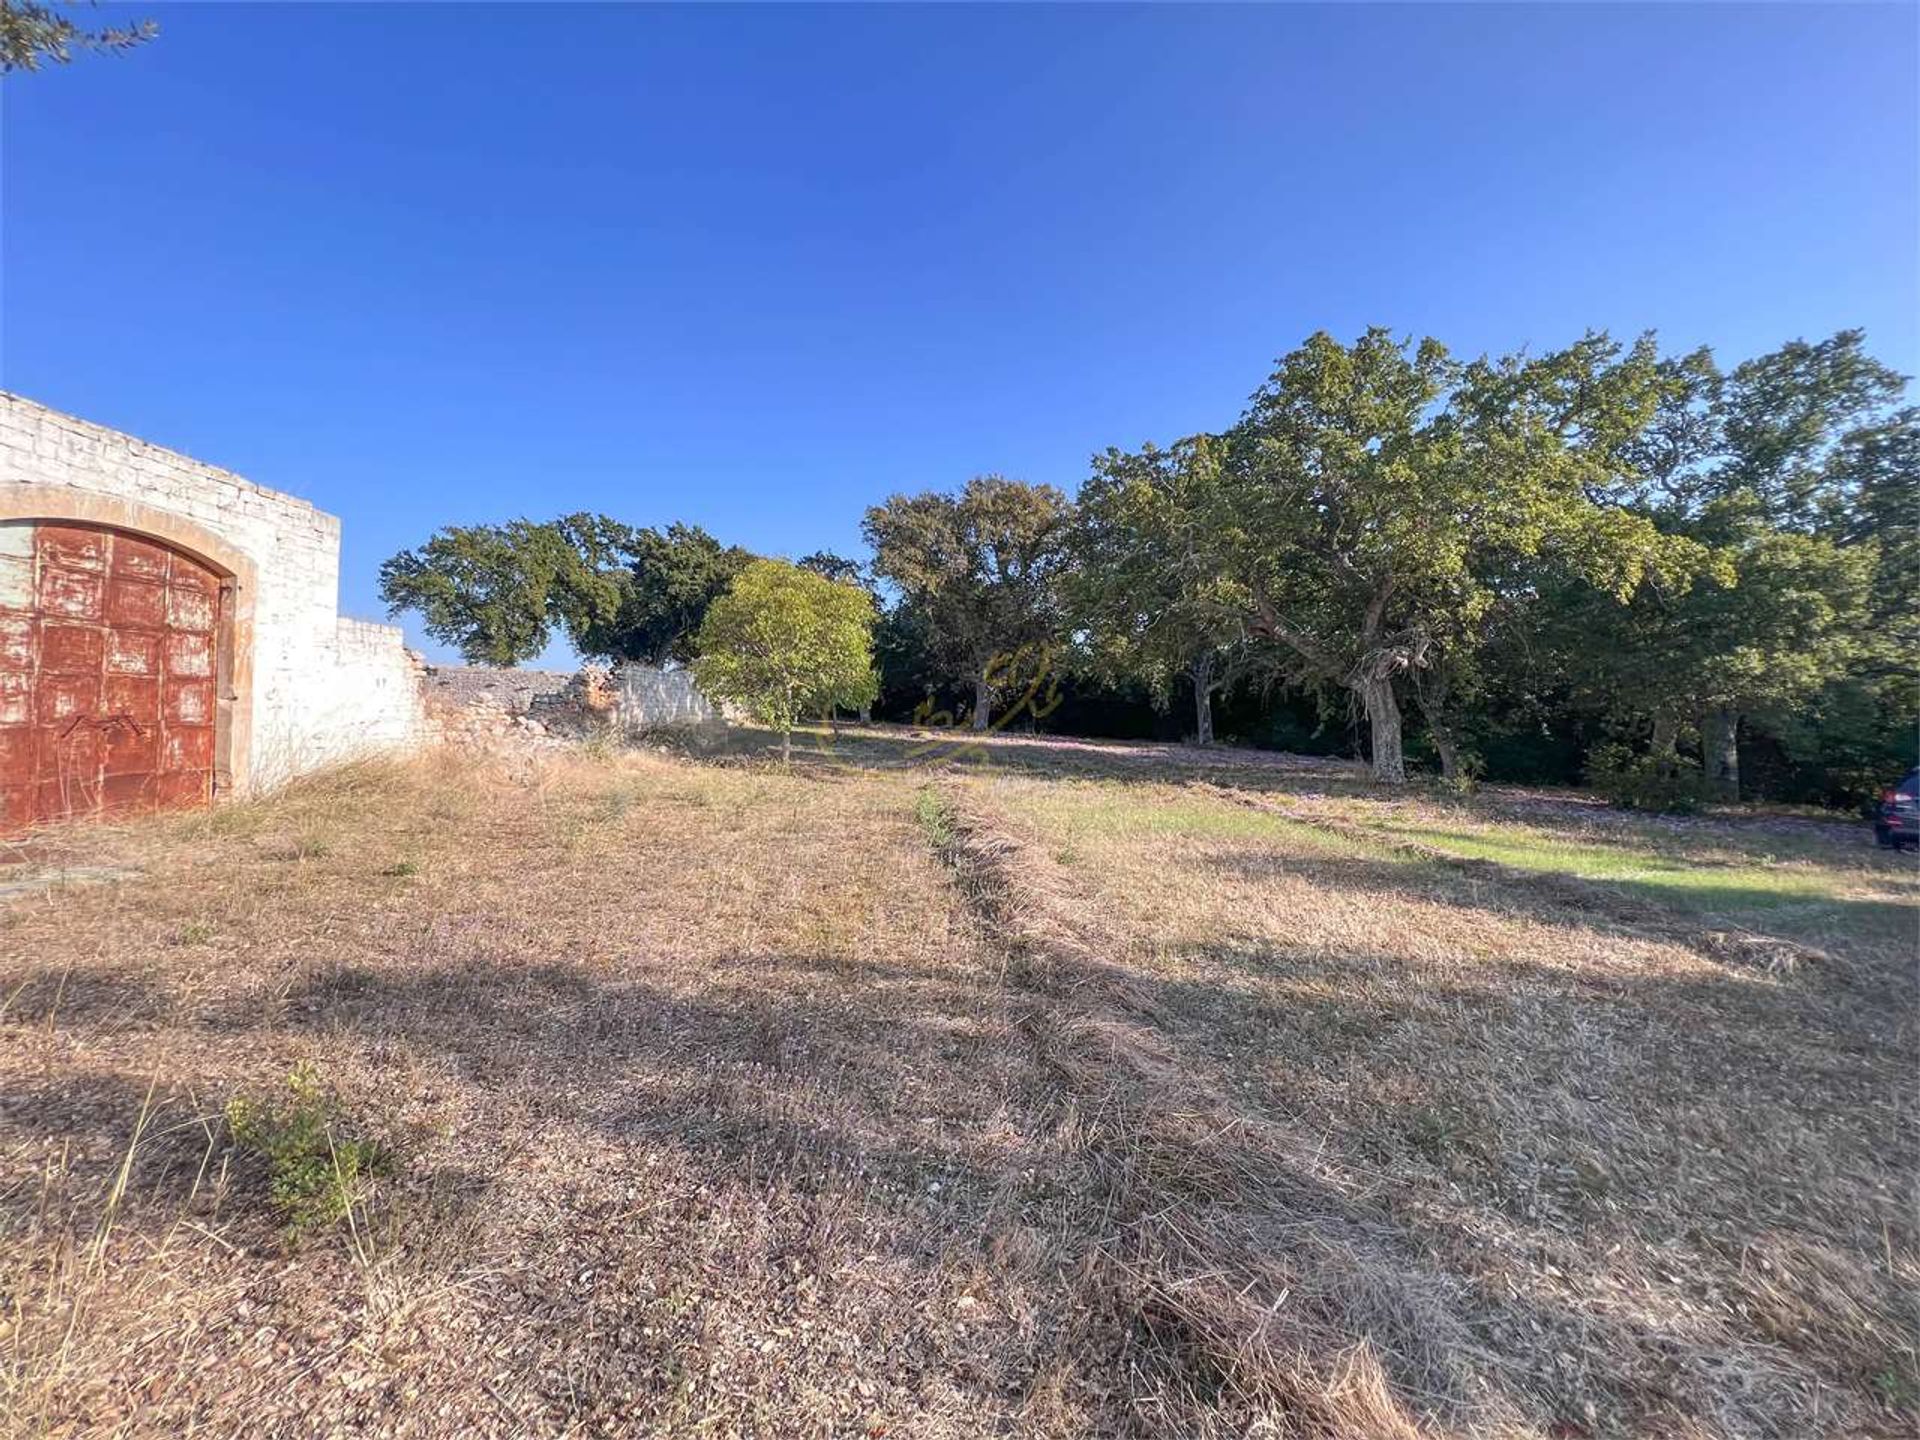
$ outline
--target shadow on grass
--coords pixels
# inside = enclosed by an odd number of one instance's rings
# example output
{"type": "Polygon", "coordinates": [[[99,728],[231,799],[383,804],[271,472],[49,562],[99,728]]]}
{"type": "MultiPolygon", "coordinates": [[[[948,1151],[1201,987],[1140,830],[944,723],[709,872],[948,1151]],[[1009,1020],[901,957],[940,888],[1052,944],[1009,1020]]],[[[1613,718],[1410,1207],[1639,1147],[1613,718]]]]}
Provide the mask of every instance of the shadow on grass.
{"type": "MultiPolygon", "coordinates": [[[[1491,862],[1470,856],[1346,855],[1330,850],[1304,855],[1225,849],[1208,856],[1206,863],[1249,881],[1300,875],[1329,888],[1387,895],[1524,918],[1559,927],[1614,927],[1649,939],[1673,941],[1699,950],[1716,931],[1736,932],[1758,940],[1773,938],[1827,953],[1849,962],[1844,969],[1821,972],[1827,982],[1863,983],[1886,994],[1905,985],[1904,973],[1888,961],[1909,956],[1917,909],[1909,904],[1827,894],[1784,894],[1764,886],[1725,882],[1677,886],[1633,876],[1585,877],[1552,868],[1528,869],[1508,861],[1491,862]]],[[[1702,951],[1720,959],[1729,952],[1702,951]]]]}
{"type": "MultiPolygon", "coordinates": [[[[1867,827],[1804,825],[1796,830],[1770,828],[1766,821],[1720,817],[1662,817],[1622,812],[1590,800],[1522,797],[1491,790],[1483,797],[1458,795],[1429,777],[1415,776],[1404,789],[1380,786],[1357,761],[1245,749],[994,732],[981,739],[968,733],[873,724],[795,731],[792,770],[803,776],[829,777],[857,771],[945,771],[1160,785],[1203,784],[1257,796],[1346,799],[1389,806],[1413,800],[1487,824],[1518,823],[1550,832],[1559,826],[1578,836],[1570,843],[1610,862],[1617,853],[1644,857],[1651,867],[1719,868],[1796,858],[1875,871],[1910,872],[1914,867],[1875,850],[1867,827]],[[1739,862],[1711,855],[1692,856],[1707,850],[1736,853],[1739,862]]],[[[750,726],[733,726],[681,742],[682,752],[696,759],[777,762],[778,736],[750,726]]],[[[1471,832],[1432,831],[1435,843],[1469,847],[1499,843],[1471,832]]],[[[1422,829],[1358,815],[1359,823],[1419,839],[1422,829]]]]}
{"type": "MultiPolygon", "coordinates": [[[[611,1419],[636,1385],[670,1392],[678,1353],[637,1320],[692,1282],[791,1292],[793,1272],[827,1276],[827,1303],[852,1306],[860,1275],[894,1274],[894,1292],[930,1306],[955,1275],[985,1275],[1032,1320],[981,1317],[991,1355],[890,1339],[882,1393],[906,1395],[940,1377],[997,1418],[1051,1374],[1097,1434],[1188,1434],[1197,1413],[1242,1429],[1275,1394],[1249,1355],[1291,1355],[1310,1370],[1369,1340],[1408,1407],[1452,1425],[1510,1412],[1535,1425],[1644,1429],[1729,1405],[1748,1428],[1780,1428],[1806,1378],[1759,1357],[1777,1340],[1743,1327],[1677,1329],[1643,1317],[1608,1290],[1608,1245],[1690,1258],[1701,1245],[1733,1245],[1757,1212],[1782,1225],[1816,1225],[1789,1184],[1732,1189],[1714,1167],[1668,1168],[1700,1136],[1691,1121],[1658,1138],[1660,1106],[1759,1106],[1790,1116],[1814,1093],[1839,1103],[1860,1053],[1831,1047],[1831,1070],[1810,1071],[1812,999],[1719,978],[1593,985],[1544,965],[1501,965],[1479,982],[1437,986],[1385,952],[1296,955],[1274,948],[1220,946],[1210,958],[1259,986],[1134,974],[1136,1003],[1110,1010],[1070,975],[1059,982],[1096,1004],[1071,1035],[1023,1030],[1022,998],[986,975],[803,955],[751,956],[710,966],[695,992],[649,975],[512,959],[316,968],[277,1005],[237,1004],[178,1017],[215,1046],[246,1031],[298,1037],[338,1056],[421,1052],[449,1065],[482,1113],[516,1107],[539,1144],[590,1143],[644,1183],[643,1157],[679,1154],[705,1181],[686,1236],[744,1204],[812,1207],[722,1277],[680,1278],[672,1258],[620,1259],[641,1210],[619,1193],[545,1195],[502,1135],[492,1169],[465,1167],[463,1244],[485,1247],[493,1213],[552,1215],[538,1251],[517,1255],[524,1359],[568,1351],[580,1358],[571,1388],[549,1402],[554,1420],[611,1419]],[[1571,1086],[1638,1119],[1610,1151],[1601,1139],[1513,1129],[1514,1055],[1536,1064],[1597,1027],[1621,1038],[1605,1069],[1536,1078],[1519,1095],[1571,1086]],[[1189,1125],[1142,1109],[1099,1079],[1110,1051],[1063,1052],[1093,1032],[1181,1057],[1181,1100],[1217,1111],[1189,1125]],[[1485,1251],[1486,1235],[1551,1260],[1565,1281],[1548,1286],[1485,1251]],[[1214,1278],[1214,1236],[1258,1239],[1214,1278]],[[1761,1037],[1798,1029],[1806,1042],[1786,1064],[1761,1037]],[[1739,1372],[1743,1385],[1722,1394],[1711,1377],[1739,1372]]],[[[0,1104],[7,1137],[84,1132],[105,1156],[142,1105],[143,1083],[110,1075],[48,1084],[0,1104]]],[[[96,997],[52,1020],[78,1039],[165,1006],[146,977],[99,974],[96,997]]],[[[177,1193],[185,1150],[139,1178],[143,1196],[177,1193]]],[[[1838,1384],[1856,1383],[1815,1345],[1799,1357],[1838,1384]]],[[[1379,865],[1372,881],[1399,890],[1407,867],[1379,865]]]]}
{"type": "MultiPolygon", "coordinates": [[[[1257,791],[1310,789],[1316,793],[1370,795],[1381,792],[1352,761],[1223,747],[1203,749],[1175,743],[1112,741],[994,731],[981,738],[969,732],[874,725],[806,729],[794,733],[792,768],[802,774],[840,771],[957,770],[968,772],[1174,784],[1202,778],[1257,791]]],[[[779,739],[775,733],[742,725],[666,743],[694,759],[751,759],[778,764],[779,739]]]]}

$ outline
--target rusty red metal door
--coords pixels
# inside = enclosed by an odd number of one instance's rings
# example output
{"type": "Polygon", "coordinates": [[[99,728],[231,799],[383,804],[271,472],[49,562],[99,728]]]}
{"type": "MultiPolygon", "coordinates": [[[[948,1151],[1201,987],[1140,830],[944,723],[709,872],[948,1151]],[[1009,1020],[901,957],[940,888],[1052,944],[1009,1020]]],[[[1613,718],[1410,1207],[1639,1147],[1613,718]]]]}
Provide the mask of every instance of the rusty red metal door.
{"type": "Polygon", "coordinates": [[[28,522],[0,526],[0,828],[14,830],[52,819],[208,804],[213,788],[221,594],[220,578],[192,557],[146,538],[99,527],[65,523],[28,522]]]}

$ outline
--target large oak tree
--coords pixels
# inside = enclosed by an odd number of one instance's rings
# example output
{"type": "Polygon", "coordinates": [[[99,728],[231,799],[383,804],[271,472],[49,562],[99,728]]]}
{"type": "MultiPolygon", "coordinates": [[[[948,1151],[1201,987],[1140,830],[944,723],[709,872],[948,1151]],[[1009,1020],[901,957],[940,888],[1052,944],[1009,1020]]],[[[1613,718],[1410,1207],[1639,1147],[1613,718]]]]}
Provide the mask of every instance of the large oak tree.
{"type": "Polygon", "coordinates": [[[1059,489],[987,475],[972,479],[958,495],[939,492],[896,496],[867,511],[862,531],[874,552],[873,573],[897,587],[905,603],[913,608],[940,660],[974,691],[973,728],[986,730],[997,683],[1005,683],[1010,657],[1031,657],[1057,641],[1062,629],[1059,583],[1066,562],[1071,503],[1059,489]]]}
{"type": "Polygon", "coordinates": [[[1626,449],[1655,413],[1660,381],[1650,343],[1625,350],[1599,335],[1556,355],[1459,364],[1432,338],[1413,344],[1374,327],[1348,346],[1321,332],[1281,360],[1232,433],[1211,529],[1224,575],[1240,587],[1248,627],[1279,647],[1295,677],[1348,688],[1367,718],[1375,778],[1397,784],[1406,778],[1398,684],[1409,675],[1473,650],[1483,617],[1513,589],[1514,561],[1556,552],[1584,577],[1629,594],[1651,565],[1674,564],[1673,547],[1648,520],[1613,502],[1624,479],[1626,449]]]}
{"type": "Polygon", "coordinates": [[[1233,680],[1245,648],[1245,626],[1230,586],[1223,581],[1206,533],[1207,518],[1216,501],[1224,446],[1216,436],[1198,435],[1164,450],[1149,443],[1136,453],[1112,449],[1094,459],[1094,473],[1080,490],[1071,541],[1073,564],[1065,586],[1070,618],[1094,674],[1106,680],[1138,680],[1163,703],[1182,679],[1192,687],[1195,743],[1206,747],[1214,741],[1212,697],[1233,680]]]}
{"type": "Polygon", "coordinates": [[[520,519],[503,525],[447,526],[417,548],[401,552],[382,564],[379,585],[390,612],[417,611],[431,637],[456,647],[471,664],[514,665],[540,654],[557,626],[585,657],[657,665],[688,662],[694,654],[694,638],[709,605],[755,557],[739,547],[726,547],[698,526],[637,529],[599,514],[577,513],[543,524],[520,519]]]}

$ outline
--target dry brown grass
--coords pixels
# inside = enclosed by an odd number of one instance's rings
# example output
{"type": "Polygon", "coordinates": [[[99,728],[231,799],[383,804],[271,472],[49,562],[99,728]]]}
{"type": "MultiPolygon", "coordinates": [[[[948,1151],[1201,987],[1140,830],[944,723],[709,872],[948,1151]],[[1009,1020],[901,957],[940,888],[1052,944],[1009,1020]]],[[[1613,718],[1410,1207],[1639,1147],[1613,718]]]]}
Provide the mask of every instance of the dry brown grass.
{"type": "MultiPolygon", "coordinates": [[[[1904,1433],[1914,1426],[1916,1249],[1910,1196],[1916,1149],[1907,1099],[1915,1047],[1911,960],[1912,900],[1901,927],[1863,921],[1823,936],[1834,963],[1773,973],[1754,970],[1749,953],[1719,954],[1690,909],[1661,914],[1648,898],[1433,857],[1271,811],[1271,800],[1183,789],[1007,779],[980,785],[1056,866],[1073,912],[1106,916],[1134,986],[1159,981],[1158,1030],[1173,1037],[1190,1079],[1211,1072],[1247,1115],[1315,1136],[1329,1182],[1389,1212],[1416,1290],[1434,1300],[1452,1329],[1422,1321],[1471,1377],[1461,1393],[1500,1397],[1512,1423],[1569,1433],[1904,1433]]],[[[1424,1423],[1478,1430],[1492,1421],[1409,1379],[1397,1393],[1426,1397],[1424,1423]]],[[[1407,1363],[1380,1344],[1390,1378],[1407,1363]]]]}
{"type": "MultiPolygon", "coordinates": [[[[1908,1433],[1915,1422],[1911,991],[1883,916],[1820,939],[1840,964],[1764,973],[1552,887],[1516,883],[1139,774],[1093,782],[1023,746],[1020,776],[923,769],[857,736],[794,770],[648,757],[360,766],[212,815],[37,839],[33,857],[93,867],[94,879],[0,902],[0,1424],[8,1434],[1473,1435],[1908,1433]],[[219,1117],[229,1096],[272,1089],[305,1060],[401,1162],[349,1229],[291,1248],[219,1117]]],[[[1873,878],[1856,905],[1890,904],[1873,878]]]]}

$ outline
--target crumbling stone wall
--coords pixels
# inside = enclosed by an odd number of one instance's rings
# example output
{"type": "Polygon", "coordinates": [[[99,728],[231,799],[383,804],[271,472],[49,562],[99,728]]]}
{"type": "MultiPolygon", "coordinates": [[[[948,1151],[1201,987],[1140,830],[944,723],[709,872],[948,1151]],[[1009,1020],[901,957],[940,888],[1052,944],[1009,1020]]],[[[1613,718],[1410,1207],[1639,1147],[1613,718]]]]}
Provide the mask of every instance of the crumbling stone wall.
{"type": "Polygon", "coordinates": [[[427,666],[426,697],[437,735],[463,748],[494,749],[506,744],[543,746],[577,740],[612,727],[615,695],[606,671],[589,667],[577,673],[474,666],[427,666]]]}
{"type": "Polygon", "coordinates": [[[486,746],[505,739],[578,738],[608,729],[630,739],[652,732],[721,723],[724,717],[697,692],[689,673],[633,664],[612,670],[590,665],[574,673],[506,668],[428,665],[425,688],[436,726],[442,736],[458,744],[486,746]]]}
{"type": "Polygon", "coordinates": [[[481,666],[428,664],[425,668],[425,684],[429,703],[439,708],[493,705],[511,717],[528,713],[541,697],[562,692],[574,678],[574,672],[481,666]]]}

